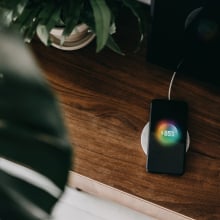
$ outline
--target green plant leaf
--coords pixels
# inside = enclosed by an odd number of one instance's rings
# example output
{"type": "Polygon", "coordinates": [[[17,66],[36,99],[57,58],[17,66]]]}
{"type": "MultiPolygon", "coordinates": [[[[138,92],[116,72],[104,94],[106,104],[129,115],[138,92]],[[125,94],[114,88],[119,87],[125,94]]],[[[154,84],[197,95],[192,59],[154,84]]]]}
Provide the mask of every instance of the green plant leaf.
{"type": "Polygon", "coordinates": [[[121,55],[125,55],[121,50],[111,35],[110,34],[106,45],[108,47],[113,51],[121,55]]]}
{"type": "MultiPolygon", "coordinates": [[[[30,43],[36,32],[36,31],[38,24],[38,18],[37,16],[40,11],[40,7],[35,7],[37,8],[33,9],[31,15],[32,19],[27,20],[26,27],[26,28],[23,32],[24,40],[26,43],[30,43]]],[[[22,30],[22,28],[19,29],[22,30]]]]}
{"type": "Polygon", "coordinates": [[[28,0],[20,0],[16,7],[14,7],[13,14],[13,19],[17,19],[18,16],[22,13],[28,2],[28,0]]]}
{"type": "Polygon", "coordinates": [[[63,19],[65,27],[64,25],[63,37],[64,36],[68,36],[73,30],[77,24],[78,24],[81,12],[83,7],[83,3],[85,3],[81,0],[77,0],[73,1],[72,0],[68,0],[66,4],[64,4],[62,14],[63,19]]]}
{"type": "Polygon", "coordinates": [[[110,10],[105,1],[106,0],[90,0],[91,5],[93,10],[95,22],[95,31],[97,39],[96,42],[97,42],[97,46],[96,51],[99,52],[105,45],[108,39],[110,26],[111,18],[111,14],[110,10]]]}
{"type": "Polygon", "coordinates": [[[89,4],[89,1],[85,1],[87,2],[84,2],[84,6],[80,16],[80,20],[81,22],[86,24],[91,28],[94,33],[95,31],[95,21],[93,11],[91,7],[91,4],[89,4]]]}
{"type": "Polygon", "coordinates": [[[45,46],[46,44],[46,46],[50,44],[49,40],[50,38],[50,31],[47,27],[47,26],[42,24],[38,24],[37,29],[36,31],[39,38],[42,42],[42,44],[43,42],[45,46]]]}
{"type": "Polygon", "coordinates": [[[3,25],[9,26],[12,22],[12,21],[16,20],[19,15],[20,17],[20,15],[24,9],[28,2],[28,0],[10,0],[6,1],[1,1],[0,4],[0,23],[5,24],[3,25]]]}
{"type": "Polygon", "coordinates": [[[12,10],[13,8],[14,10],[15,6],[19,4],[22,0],[7,0],[3,1],[0,1],[0,7],[1,7],[12,10]]]}
{"type": "Polygon", "coordinates": [[[23,35],[24,39],[24,41],[29,43],[32,39],[35,34],[38,23],[38,15],[41,9],[41,5],[34,7],[29,7],[29,8],[24,10],[20,16],[13,22],[13,28],[15,28],[23,35]]]}
{"type": "Polygon", "coordinates": [[[38,17],[39,21],[38,25],[37,26],[37,32],[38,36],[42,42],[46,45],[49,45],[50,43],[50,32],[53,27],[59,22],[60,18],[61,8],[57,6],[52,2],[48,2],[50,3],[45,3],[46,5],[42,9],[38,17]]]}
{"type": "Polygon", "coordinates": [[[58,103],[47,83],[32,58],[31,54],[27,51],[22,42],[16,39],[14,34],[3,32],[0,31],[0,42],[2,43],[0,53],[0,155],[0,218],[5,219],[28,220],[47,219],[55,203],[59,198],[64,189],[67,179],[68,173],[71,163],[71,146],[68,140],[62,117],[58,103]]]}
{"type": "Polygon", "coordinates": [[[30,43],[34,36],[36,32],[37,24],[37,22],[33,23],[32,24],[28,29],[28,31],[27,29],[24,35],[24,42],[26,43],[30,43]]]}
{"type": "Polygon", "coordinates": [[[13,11],[9,9],[3,8],[0,7],[0,25],[7,26],[9,26],[11,23],[13,19],[13,11]]]}

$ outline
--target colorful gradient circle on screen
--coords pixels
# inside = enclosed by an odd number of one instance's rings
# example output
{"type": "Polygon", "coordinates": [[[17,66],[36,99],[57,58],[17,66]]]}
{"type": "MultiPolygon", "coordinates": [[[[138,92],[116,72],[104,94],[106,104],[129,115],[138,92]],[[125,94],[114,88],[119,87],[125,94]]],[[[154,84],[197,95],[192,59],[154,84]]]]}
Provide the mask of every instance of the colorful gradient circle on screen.
{"type": "Polygon", "coordinates": [[[174,122],[167,120],[163,120],[159,122],[156,127],[155,134],[157,141],[161,144],[165,146],[170,146],[174,145],[180,140],[181,136],[181,132],[180,132],[178,127],[174,122]]]}

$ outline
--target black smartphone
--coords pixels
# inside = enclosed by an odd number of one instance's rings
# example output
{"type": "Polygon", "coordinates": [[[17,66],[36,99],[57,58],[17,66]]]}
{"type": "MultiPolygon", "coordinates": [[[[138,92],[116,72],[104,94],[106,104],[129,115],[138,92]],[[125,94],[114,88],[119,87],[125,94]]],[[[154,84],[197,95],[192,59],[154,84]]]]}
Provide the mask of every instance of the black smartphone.
{"type": "Polygon", "coordinates": [[[147,168],[148,172],[158,173],[162,173],[178,175],[183,175],[185,168],[186,140],[187,136],[187,123],[188,107],[186,103],[187,102],[172,100],[173,101],[156,99],[151,102],[150,112],[149,137],[148,153],[147,164],[147,168]]]}

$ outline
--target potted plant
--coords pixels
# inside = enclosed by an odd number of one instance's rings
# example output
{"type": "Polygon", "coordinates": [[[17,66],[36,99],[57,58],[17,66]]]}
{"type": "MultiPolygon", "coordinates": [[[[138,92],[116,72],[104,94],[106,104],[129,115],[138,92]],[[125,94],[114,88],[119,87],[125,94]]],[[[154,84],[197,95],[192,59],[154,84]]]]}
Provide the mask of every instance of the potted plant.
{"type": "MultiPolygon", "coordinates": [[[[85,44],[91,41],[96,35],[96,51],[99,52],[106,46],[116,52],[120,53],[122,52],[112,36],[112,34],[116,32],[117,26],[117,19],[124,8],[128,8],[137,19],[140,33],[140,42],[142,41],[145,28],[145,14],[142,3],[135,0],[64,0],[66,1],[58,0],[2,0],[0,3],[0,19],[9,25],[18,28],[23,35],[26,42],[30,42],[36,32],[40,39],[45,45],[49,45],[52,43],[59,45],[65,45],[65,39],[70,42],[72,38],[68,39],[68,38],[78,24],[85,24],[81,29],[89,34],[84,42],[80,42],[85,44]],[[54,34],[54,28],[60,27],[64,28],[59,31],[62,35],[58,37],[57,30],[54,34]]],[[[79,30],[75,30],[79,35],[79,30]]]]}

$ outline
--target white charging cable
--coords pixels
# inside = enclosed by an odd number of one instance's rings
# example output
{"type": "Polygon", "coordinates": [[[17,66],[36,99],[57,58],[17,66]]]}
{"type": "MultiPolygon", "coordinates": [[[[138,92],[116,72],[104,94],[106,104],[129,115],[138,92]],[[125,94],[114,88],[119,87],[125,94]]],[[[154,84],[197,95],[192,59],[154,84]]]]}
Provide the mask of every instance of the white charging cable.
{"type": "Polygon", "coordinates": [[[172,76],[169,87],[168,94],[168,100],[172,99],[171,98],[171,92],[173,83],[176,73],[176,71],[175,71],[172,76]]]}
{"type": "Polygon", "coordinates": [[[172,87],[174,80],[175,77],[177,72],[180,68],[181,64],[182,66],[183,60],[181,60],[177,66],[177,68],[175,72],[173,74],[170,81],[168,92],[168,100],[171,100],[171,93],[172,87]]]}

